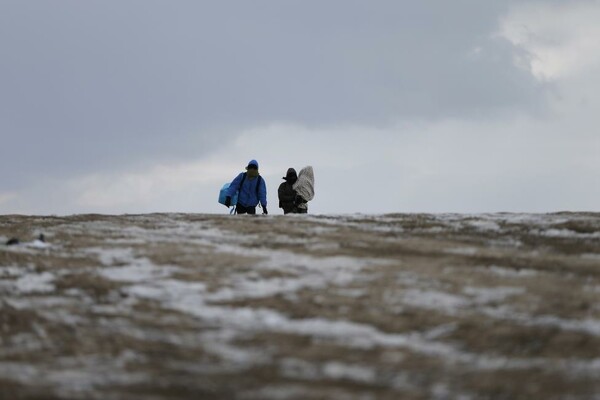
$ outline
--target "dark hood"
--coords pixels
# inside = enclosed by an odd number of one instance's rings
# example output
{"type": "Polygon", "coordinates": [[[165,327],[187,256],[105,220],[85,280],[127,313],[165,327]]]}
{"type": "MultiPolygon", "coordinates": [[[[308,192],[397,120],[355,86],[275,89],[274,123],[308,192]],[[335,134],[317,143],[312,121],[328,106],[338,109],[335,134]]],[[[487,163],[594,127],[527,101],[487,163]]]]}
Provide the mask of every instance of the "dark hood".
{"type": "Polygon", "coordinates": [[[297,173],[295,169],[293,168],[289,168],[287,171],[286,176],[282,178],[284,179],[290,183],[294,183],[297,179],[297,173]]]}

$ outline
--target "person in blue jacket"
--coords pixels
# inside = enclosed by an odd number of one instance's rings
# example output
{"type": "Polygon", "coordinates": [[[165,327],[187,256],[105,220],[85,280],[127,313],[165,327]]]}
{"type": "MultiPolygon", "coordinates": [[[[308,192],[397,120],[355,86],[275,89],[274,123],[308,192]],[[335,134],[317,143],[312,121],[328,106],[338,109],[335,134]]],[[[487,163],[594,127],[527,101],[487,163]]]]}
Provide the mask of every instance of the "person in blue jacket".
{"type": "Polygon", "coordinates": [[[238,198],[236,208],[237,214],[256,214],[256,206],[260,203],[263,210],[263,214],[268,214],[267,207],[267,193],[265,181],[259,174],[259,163],[255,160],[251,160],[246,167],[246,172],[240,173],[230,184],[225,201],[227,207],[231,207],[231,199],[235,193],[239,190],[238,198]]]}

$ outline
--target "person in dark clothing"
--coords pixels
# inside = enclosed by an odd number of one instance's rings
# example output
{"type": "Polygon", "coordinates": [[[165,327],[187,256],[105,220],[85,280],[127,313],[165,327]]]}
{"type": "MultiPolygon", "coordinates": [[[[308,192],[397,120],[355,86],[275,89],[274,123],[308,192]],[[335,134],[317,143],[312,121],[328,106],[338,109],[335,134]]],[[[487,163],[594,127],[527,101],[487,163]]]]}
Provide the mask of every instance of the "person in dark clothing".
{"type": "Polygon", "coordinates": [[[293,184],[297,181],[297,174],[294,168],[289,168],[285,177],[281,178],[286,181],[281,184],[278,189],[279,204],[279,208],[283,208],[284,214],[295,213],[297,212],[296,201],[297,196],[296,192],[293,188],[293,184]]]}

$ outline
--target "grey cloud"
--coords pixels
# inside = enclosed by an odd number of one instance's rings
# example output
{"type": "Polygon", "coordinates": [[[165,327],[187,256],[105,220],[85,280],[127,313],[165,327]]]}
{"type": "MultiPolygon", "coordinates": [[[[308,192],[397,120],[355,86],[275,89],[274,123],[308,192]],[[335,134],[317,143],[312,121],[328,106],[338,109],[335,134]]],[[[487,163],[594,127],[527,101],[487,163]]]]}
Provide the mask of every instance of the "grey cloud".
{"type": "Polygon", "coordinates": [[[3,53],[0,65],[0,135],[11,144],[0,148],[0,169],[19,169],[21,176],[4,182],[9,188],[36,174],[59,175],[114,168],[138,162],[198,157],[228,143],[234,130],[279,120],[306,125],[341,124],[381,125],[400,118],[431,120],[455,116],[477,117],[524,108],[534,110],[543,104],[544,90],[529,74],[512,66],[513,49],[507,42],[490,37],[508,2],[454,1],[285,1],[103,1],[9,1],[0,4],[0,47],[3,53]]]}

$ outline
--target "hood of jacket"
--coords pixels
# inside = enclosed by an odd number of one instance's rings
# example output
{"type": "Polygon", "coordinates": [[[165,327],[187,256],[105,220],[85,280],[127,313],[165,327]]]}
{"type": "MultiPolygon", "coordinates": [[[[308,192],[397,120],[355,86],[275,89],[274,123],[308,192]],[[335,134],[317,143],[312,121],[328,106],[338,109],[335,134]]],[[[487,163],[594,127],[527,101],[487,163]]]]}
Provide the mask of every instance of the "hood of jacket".
{"type": "Polygon", "coordinates": [[[292,184],[296,182],[297,178],[297,174],[295,169],[293,168],[289,168],[287,171],[286,176],[282,178],[292,184]]]}

